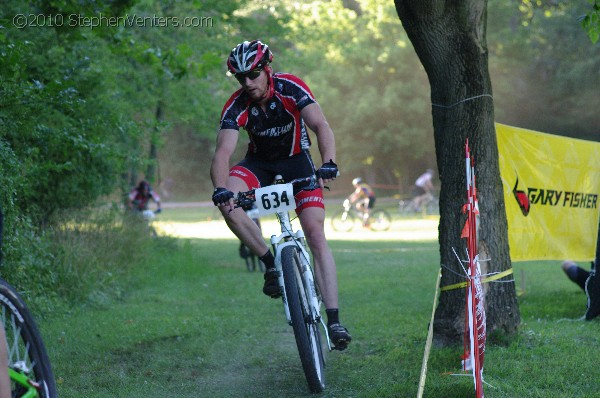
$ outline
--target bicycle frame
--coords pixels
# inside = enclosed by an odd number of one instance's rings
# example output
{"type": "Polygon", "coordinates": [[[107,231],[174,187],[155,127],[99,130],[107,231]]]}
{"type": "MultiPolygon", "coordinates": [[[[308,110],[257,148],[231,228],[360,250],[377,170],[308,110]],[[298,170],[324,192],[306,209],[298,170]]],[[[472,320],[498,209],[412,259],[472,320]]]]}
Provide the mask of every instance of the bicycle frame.
{"type": "Polygon", "coordinates": [[[361,221],[365,221],[366,216],[368,213],[368,200],[366,199],[361,199],[354,203],[348,203],[348,205],[344,205],[344,210],[347,214],[351,214],[361,221]]]}
{"type": "Polygon", "coordinates": [[[288,323],[294,330],[294,334],[303,369],[311,392],[322,392],[325,387],[324,361],[322,339],[318,324],[324,329],[329,351],[333,350],[327,327],[320,313],[321,301],[311,265],[310,255],[306,247],[305,233],[300,229],[294,231],[292,227],[289,212],[296,208],[293,186],[297,183],[308,182],[308,186],[301,188],[307,190],[316,189],[316,176],[297,179],[287,183],[282,182],[281,176],[277,176],[275,184],[238,193],[235,207],[246,208],[251,205],[256,205],[258,211],[261,216],[275,214],[280,224],[281,230],[280,235],[272,235],[270,240],[274,253],[278,284],[281,292],[285,316],[288,323]]]}
{"type": "Polygon", "coordinates": [[[276,214],[281,227],[281,234],[277,236],[272,234],[270,241],[275,253],[275,264],[279,275],[278,280],[283,295],[282,299],[287,322],[291,325],[292,321],[287,301],[284,285],[284,279],[282,270],[281,253],[284,247],[289,246],[294,246],[301,252],[300,259],[302,266],[302,277],[306,286],[310,286],[311,290],[309,298],[311,322],[321,324],[325,333],[329,351],[332,351],[331,345],[327,328],[320,314],[320,310],[321,302],[317,293],[313,272],[310,263],[310,256],[306,248],[305,236],[301,229],[294,232],[287,212],[278,212],[276,214]]]}
{"type": "Polygon", "coordinates": [[[26,391],[23,395],[20,395],[20,397],[25,398],[32,398],[39,397],[38,391],[40,388],[39,384],[35,383],[34,381],[30,380],[28,376],[22,373],[16,371],[9,367],[8,371],[10,380],[18,385],[26,391]]]}

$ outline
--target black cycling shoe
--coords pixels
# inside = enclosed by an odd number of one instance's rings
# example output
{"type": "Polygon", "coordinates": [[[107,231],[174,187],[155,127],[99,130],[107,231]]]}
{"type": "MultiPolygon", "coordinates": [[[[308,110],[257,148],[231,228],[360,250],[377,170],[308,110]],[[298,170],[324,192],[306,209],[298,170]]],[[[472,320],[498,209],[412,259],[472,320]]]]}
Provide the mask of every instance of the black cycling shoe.
{"type": "Polygon", "coordinates": [[[282,295],[278,280],[279,272],[275,268],[271,268],[266,271],[264,275],[264,280],[265,280],[263,288],[263,293],[268,296],[272,298],[280,298],[282,295]]]}
{"type": "Polygon", "coordinates": [[[352,338],[347,329],[338,323],[334,323],[328,326],[328,331],[330,339],[334,346],[334,349],[342,351],[346,349],[349,343],[351,342],[352,338]]]}

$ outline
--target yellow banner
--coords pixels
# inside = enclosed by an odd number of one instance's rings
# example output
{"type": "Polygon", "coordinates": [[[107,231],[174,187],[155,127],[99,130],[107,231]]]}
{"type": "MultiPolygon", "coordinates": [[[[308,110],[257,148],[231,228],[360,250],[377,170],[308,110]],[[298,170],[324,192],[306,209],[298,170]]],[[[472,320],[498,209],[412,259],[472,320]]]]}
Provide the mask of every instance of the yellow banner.
{"type": "Polygon", "coordinates": [[[547,134],[496,123],[496,129],[499,153],[499,162],[508,222],[508,231],[511,259],[515,261],[538,260],[560,260],[589,261],[595,258],[599,220],[600,168],[600,143],[547,134]]]}

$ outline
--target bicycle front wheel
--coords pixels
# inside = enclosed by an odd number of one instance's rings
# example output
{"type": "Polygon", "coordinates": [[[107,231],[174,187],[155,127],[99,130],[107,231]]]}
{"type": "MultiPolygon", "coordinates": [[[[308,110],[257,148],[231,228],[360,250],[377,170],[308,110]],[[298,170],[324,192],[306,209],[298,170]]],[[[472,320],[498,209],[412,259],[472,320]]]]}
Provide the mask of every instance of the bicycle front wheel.
{"type": "Polygon", "coordinates": [[[384,210],[380,209],[373,211],[369,218],[370,228],[375,231],[385,231],[389,229],[391,225],[391,216],[384,210]]]}
{"type": "Polygon", "coordinates": [[[311,392],[316,393],[322,392],[325,387],[325,366],[318,320],[312,318],[308,296],[316,293],[312,286],[305,286],[302,276],[302,266],[300,261],[298,248],[291,246],[287,246],[282,251],[281,257],[286,296],[297,346],[305,375],[311,392]]]}
{"type": "Polygon", "coordinates": [[[336,213],[331,217],[331,225],[334,230],[340,232],[348,232],[354,227],[356,219],[354,215],[347,211],[340,211],[336,213]]]}
{"type": "Polygon", "coordinates": [[[11,380],[11,389],[13,397],[33,396],[45,398],[57,398],[56,384],[44,343],[32,316],[18,293],[6,282],[0,279],[0,320],[5,331],[8,354],[9,373],[11,380]]]}

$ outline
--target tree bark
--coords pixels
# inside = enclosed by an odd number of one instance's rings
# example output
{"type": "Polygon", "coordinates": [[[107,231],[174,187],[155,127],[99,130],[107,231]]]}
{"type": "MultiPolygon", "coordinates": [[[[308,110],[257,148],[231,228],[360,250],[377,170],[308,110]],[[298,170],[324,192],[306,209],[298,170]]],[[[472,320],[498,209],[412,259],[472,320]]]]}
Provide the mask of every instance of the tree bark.
{"type": "MultiPolygon", "coordinates": [[[[471,0],[453,2],[438,0],[395,0],[398,15],[427,73],[431,88],[432,111],[437,164],[441,183],[439,240],[443,286],[465,281],[466,275],[454,254],[453,247],[465,259],[465,243],[460,237],[466,218],[461,208],[466,201],[465,143],[468,139],[474,161],[480,211],[479,251],[480,259],[490,259],[481,263],[482,274],[504,271],[511,268],[508,241],[507,224],[499,166],[497,145],[494,124],[494,112],[491,82],[488,69],[488,55],[486,39],[486,17],[487,1],[471,0]]],[[[521,322],[514,283],[484,283],[485,303],[488,335],[497,330],[513,333],[521,322]]],[[[456,289],[441,293],[434,323],[434,340],[439,345],[452,345],[463,341],[465,306],[465,289],[456,289]]]]}
{"type": "Polygon", "coordinates": [[[149,161],[146,168],[145,174],[147,179],[149,183],[153,184],[157,183],[157,186],[160,182],[160,176],[157,172],[158,168],[158,155],[157,142],[160,136],[160,130],[161,128],[160,123],[164,121],[164,104],[163,100],[158,100],[155,112],[156,121],[157,125],[152,133],[150,138],[149,161]]]}

